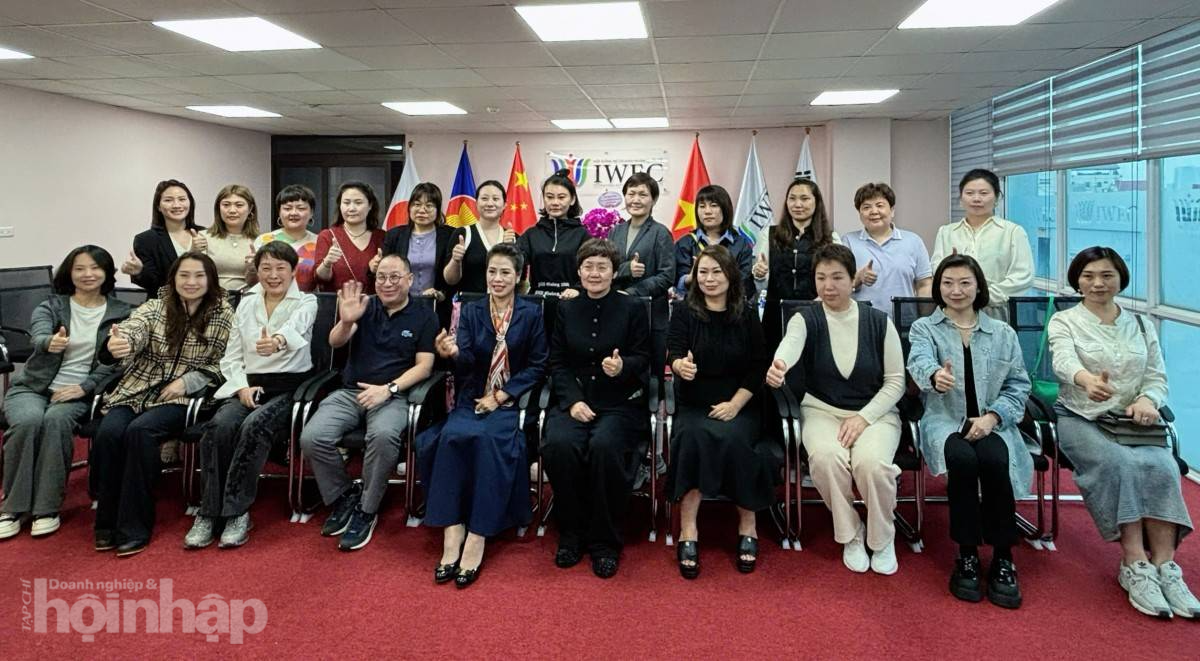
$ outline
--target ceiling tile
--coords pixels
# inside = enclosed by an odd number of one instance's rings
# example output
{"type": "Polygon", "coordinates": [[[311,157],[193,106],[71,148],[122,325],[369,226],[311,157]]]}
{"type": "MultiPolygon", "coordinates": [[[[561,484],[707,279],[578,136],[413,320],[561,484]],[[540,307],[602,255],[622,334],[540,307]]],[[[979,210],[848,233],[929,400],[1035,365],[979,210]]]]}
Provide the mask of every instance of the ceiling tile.
{"type": "Polygon", "coordinates": [[[303,73],[308,72],[337,72],[366,70],[372,68],[357,60],[328,49],[315,49],[313,50],[299,50],[260,52],[248,54],[251,58],[289,72],[303,73]]]}
{"type": "Polygon", "coordinates": [[[178,77],[146,78],[146,81],[175,91],[200,94],[215,94],[247,91],[245,87],[233,83],[221,78],[210,76],[176,76],[178,77]]]}
{"type": "Polygon", "coordinates": [[[143,98],[158,103],[169,106],[205,105],[215,103],[221,103],[212,97],[203,95],[182,93],[173,93],[169,94],[158,94],[138,95],[143,98]]]}
{"type": "Polygon", "coordinates": [[[1046,70],[1062,70],[1100,57],[1109,51],[1101,49],[1080,49],[1075,51],[1061,50],[1050,50],[1011,52],[985,52],[961,54],[954,57],[952,66],[946,69],[946,73],[959,72],[965,73],[976,72],[1046,70]]]}
{"type": "Polygon", "coordinates": [[[753,74],[753,80],[782,80],[840,76],[859,60],[859,58],[845,57],[838,58],[820,58],[793,60],[771,60],[758,62],[753,74]]]}
{"type": "Polygon", "coordinates": [[[663,81],[668,82],[738,81],[745,81],[749,76],[754,64],[751,60],[742,62],[735,62],[676,64],[665,64],[660,67],[663,81]]]}
{"type": "Polygon", "coordinates": [[[858,76],[844,76],[838,79],[836,85],[830,89],[850,90],[867,89],[908,89],[919,86],[922,80],[928,79],[928,75],[922,74],[920,75],[858,76]]]}
{"type": "Polygon", "coordinates": [[[126,16],[142,20],[177,20],[211,18],[222,18],[244,16],[251,13],[244,9],[224,0],[171,0],[167,3],[160,0],[88,0],[89,4],[98,5],[126,16]]]}
{"type": "Polygon", "coordinates": [[[701,35],[742,35],[766,33],[778,6],[778,2],[732,2],[728,0],[682,0],[678,2],[647,3],[642,5],[652,35],[656,37],[685,37],[701,35]]]}
{"type": "Polygon", "coordinates": [[[37,78],[62,80],[73,79],[111,78],[116,76],[82,67],[62,63],[52,60],[39,58],[30,60],[6,60],[0,61],[0,78],[37,78]]]}
{"type": "Polygon", "coordinates": [[[145,79],[117,79],[66,80],[65,82],[90,88],[101,92],[114,94],[133,95],[169,93],[172,89],[149,82],[145,79]]]}
{"type": "Polygon", "coordinates": [[[490,83],[473,70],[465,69],[433,69],[397,71],[393,73],[403,82],[415,87],[456,87],[489,86],[490,83]]]}
{"type": "Polygon", "coordinates": [[[540,42],[520,43],[507,43],[477,44],[439,44],[439,48],[451,57],[465,65],[474,68],[555,66],[554,60],[540,42]]]}
{"type": "Polygon", "coordinates": [[[487,6],[472,9],[468,12],[455,8],[425,8],[406,10],[391,10],[390,14],[429,41],[435,43],[468,43],[527,42],[535,40],[536,36],[511,6],[487,6]]]}
{"type": "Polygon", "coordinates": [[[564,43],[560,42],[547,43],[546,46],[556,59],[564,66],[618,65],[629,64],[654,64],[653,52],[649,40],[619,40],[617,41],[597,41],[564,43]]]}
{"type": "Polygon", "coordinates": [[[334,104],[345,103],[348,98],[358,98],[355,93],[342,90],[333,90],[331,91],[280,91],[275,93],[276,96],[295,102],[309,105],[324,104],[334,104]]]}
{"type": "Polygon", "coordinates": [[[659,85],[655,84],[627,84],[605,85],[584,85],[584,90],[592,99],[612,99],[623,98],[627,99],[651,97],[661,100],[662,92],[659,85]]]}
{"type": "Polygon", "coordinates": [[[1093,21],[1064,24],[1038,24],[1020,25],[1006,30],[992,39],[982,42],[978,47],[969,49],[975,51],[1006,51],[1029,50],[1069,49],[1082,47],[1138,26],[1141,21],[1093,21]]]}
{"type": "Polygon", "coordinates": [[[0,43],[6,47],[18,50],[37,57],[78,56],[98,56],[119,54],[110,49],[91,45],[76,39],[41,28],[27,27],[14,27],[10,28],[0,28],[0,43]]]}
{"type": "Polygon", "coordinates": [[[871,56],[856,58],[844,73],[849,76],[864,76],[906,74],[925,74],[936,73],[960,62],[964,55],[958,54],[926,53],[928,54],[879,56],[871,56]]]}
{"type": "Polygon", "coordinates": [[[528,85],[573,85],[574,81],[561,67],[511,67],[506,68],[479,69],[478,73],[485,79],[493,84],[505,86],[528,85]]]}
{"type": "Polygon", "coordinates": [[[97,56],[93,57],[65,57],[55,58],[57,61],[121,77],[136,78],[157,77],[179,75],[182,70],[134,56],[97,56]]]}
{"type": "Polygon", "coordinates": [[[1124,0],[1088,0],[1084,2],[1065,2],[1054,5],[1028,19],[1029,23],[1055,23],[1073,21],[1102,20],[1115,20],[1154,17],[1171,12],[1189,3],[1178,0],[1139,0],[1135,3],[1124,0]]]}
{"type": "Polygon", "coordinates": [[[681,108],[731,108],[735,106],[739,98],[738,96],[727,95],[715,96],[705,96],[699,95],[678,97],[669,95],[667,100],[668,104],[672,109],[681,108]]]}
{"type": "Polygon", "coordinates": [[[77,0],[37,0],[36,2],[24,1],[4,2],[3,7],[3,15],[30,25],[52,25],[90,23],[102,23],[128,20],[126,17],[98,6],[77,0]]]}
{"type": "Polygon", "coordinates": [[[892,55],[907,55],[929,53],[960,53],[972,51],[994,39],[1010,33],[1019,28],[995,27],[938,30],[894,30],[890,32],[869,51],[869,55],[875,56],[892,55]]]}
{"type": "Polygon", "coordinates": [[[747,94],[741,97],[738,107],[770,107],[793,106],[808,106],[820,91],[817,90],[780,94],[747,94]]]}
{"type": "Polygon", "coordinates": [[[584,100],[562,99],[538,99],[536,100],[525,100],[525,104],[533,110],[543,113],[552,113],[555,118],[590,118],[598,116],[598,111],[592,102],[584,100]]]}
{"type": "Polygon", "coordinates": [[[887,33],[885,30],[860,30],[854,31],[810,32],[802,33],[777,33],[769,36],[763,55],[763,59],[826,58],[863,55],[887,33]]]}
{"type": "Polygon", "coordinates": [[[214,47],[147,23],[121,23],[117,24],[73,26],[59,26],[52,28],[55,32],[73,37],[91,44],[133,54],[189,53],[194,52],[212,52],[214,47]]]}
{"type": "Polygon", "coordinates": [[[343,47],[403,45],[425,43],[424,39],[387,13],[377,10],[354,11],[347,7],[342,11],[311,14],[288,14],[268,16],[269,20],[297,33],[326,47],[338,48],[343,47]]]}
{"type": "Polygon", "coordinates": [[[576,86],[516,86],[504,88],[505,92],[514,99],[522,100],[561,99],[585,99],[584,94],[576,86]]]}
{"type": "Polygon", "coordinates": [[[124,107],[145,109],[166,107],[163,104],[142,98],[122,95],[110,94],[84,93],[86,94],[75,94],[76,97],[96,102],[117,106],[124,107]]]}
{"type": "Polygon", "coordinates": [[[839,0],[835,2],[813,2],[806,0],[788,0],[774,27],[776,32],[804,32],[854,30],[892,29],[922,4],[925,0],[888,0],[884,3],[877,0],[839,0]]]}
{"type": "Polygon", "coordinates": [[[659,98],[624,98],[598,99],[595,104],[607,114],[611,116],[662,116],[665,112],[665,104],[660,96],[659,98]],[[627,113],[638,113],[633,115],[627,113]]]}
{"type": "MultiPolygon", "coordinates": [[[[234,0],[241,6],[252,12],[263,14],[278,14],[306,12],[327,12],[331,3],[327,0],[234,0]]],[[[338,0],[338,4],[347,10],[370,8],[379,4],[368,0],[338,0]]]]}
{"type": "Polygon", "coordinates": [[[821,91],[832,88],[839,83],[837,77],[827,77],[823,78],[812,78],[785,80],[753,80],[745,87],[745,94],[789,94],[799,92],[821,91]]]}
{"type": "Polygon", "coordinates": [[[74,96],[82,94],[96,94],[95,89],[79,84],[56,80],[28,79],[4,79],[4,84],[47,92],[74,96]]]}
{"type": "Polygon", "coordinates": [[[723,35],[700,38],[692,37],[661,37],[654,40],[656,50],[661,63],[678,63],[724,61],[753,60],[757,58],[764,41],[764,35],[723,35]]]}
{"type": "Polygon", "coordinates": [[[557,130],[557,128],[546,119],[541,121],[506,121],[501,124],[507,130],[516,132],[533,131],[540,131],[557,130]]]}
{"type": "Polygon", "coordinates": [[[682,83],[672,82],[663,83],[668,96],[703,96],[738,95],[742,93],[746,83],[741,81],[722,81],[718,82],[686,82],[682,83]]]}
{"type": "Polygon", "coordinates": [[[727,116],[732,112],[734,106],[731,102],[728,106],[699,107],[695,108],[689,107],[679,107],[672,104],[669,111],[668,116],[673,119],[678,118],[707,118],[727,116]]]}
{"type": "Polygon", "coordinates": [[[579,84],[616,84],[659,83],[658,70],[652,65],[607,65],[609,66],[570,67],[566,70],[579,84]]]}
{"type": "MultiPolygon", "coordinates": [[[[1143,22],[1136,26],[1093,42],[1088,46],[1095,47],[1114,47],[1123,48],[1144,41],[1180,26],[1193,22],[1195,18],[1182,18],[1156,19],[1143,22]]],[[[1195,4],[1200,7],[1200,2],[1195,4]]]]}
{"type": "Polygon", "coordinates": [[[405,45],[399,46],[347,47],[338,49],[339,52],[372,68],[388,70],[416,69],[459,68],[463,66],[438,48],[430,45],[405,45]]]}
{"type": "Polygon", "coordinates": [[[217,53],[184,53],[148,55],[151,60],[181,69],[207,75],[228,75],[282,73],[287,71],[279,66],[256,59],[242,53],[215,52],[217,53]]]}
{"type": "Polygon", "coordinates": [[[357,72],[314,72],[306,73],[305,77],[331,88],[346,90],[358,90],[385,89],[405,87],[411,87],[401,81],[394,71],[359,71],[357,72]]]}
{"type": "Polygon", "coordinates": [[[281,91],[309,91],[328,90],[330,87],[293,73],[284,73],[282,74],[242,75],[222,76],[222,80],[254,90],[266,92],[281,91]]]}

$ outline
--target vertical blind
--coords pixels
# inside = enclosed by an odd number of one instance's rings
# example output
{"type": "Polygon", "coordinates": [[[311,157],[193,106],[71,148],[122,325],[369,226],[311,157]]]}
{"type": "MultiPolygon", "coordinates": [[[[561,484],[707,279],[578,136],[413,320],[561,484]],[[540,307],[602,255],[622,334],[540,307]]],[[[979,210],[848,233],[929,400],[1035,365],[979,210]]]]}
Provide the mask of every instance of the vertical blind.
{"type": "Polygon", "coordinates": [[[964,215],[959,203],[957,184],[965,173],[973,168],[992,168],[991,137],[991,100],[953,112],[951,116],[950,126],[951,142],[950,221],[956,220],[964,215]]]}

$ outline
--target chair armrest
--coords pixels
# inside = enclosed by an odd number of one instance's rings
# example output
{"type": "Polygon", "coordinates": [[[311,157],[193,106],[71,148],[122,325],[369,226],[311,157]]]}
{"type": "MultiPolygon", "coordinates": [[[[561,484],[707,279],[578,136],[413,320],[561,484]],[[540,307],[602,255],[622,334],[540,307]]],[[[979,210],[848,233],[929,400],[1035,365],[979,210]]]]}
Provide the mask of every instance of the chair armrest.
{"type": "Polygon", "coordinates": [[[793,417],[793,410],[790,402],[786,394],[783,389],[786,385],[782,387],[776,388],[767,387],[771,394],[775,402],[780,417],[785,419],[793,417]]]}
{"type": "Polygon", "coordinates": [[[541,410],[548,410],[550,403],[552,388],[551,381],[548,379],[542,386],[539,394],[538,407],[541,410]]]}
{"type": "Polygon", "coordinates": [[[449,373],[439,370],[433,372],[430,376],[410,389],[408,393],[408,400],[410,404],[414,404],[423,405],[431,390],[439,384],[444,384],[449,373]]]}
{"type": "Polygon", "coordinates": [[[294,402],[299,403],[307,403],[315,401],[323,396],[322,391],[328,391],[330,387],[337,384],[340,379],[340,371],[336,370],[330,370],[313,376],[306,380],[298,387],[294,396],[294,402]]]}
{"type": "Polygon", "coordinates": [[[919,397],[907,394],[900,399],[897,406],[900,416],[905,421],[912,422],[920,420],[924,414],[924,406],[919,397]]]}
{"type": "Polygon", "coordinates": [[[1159,409],[1159,414],[1163,421],[1170,423],[1175,423],[1175,416],[1173,412],[1168,405],[1165,405],[1159,409]]]}
{"type": "Polygon", "coordinates": [[[652,414],[659,410],[661,386],[661,379],[653,376],[648,380],[647,391],[647,399],[648,409],[652,414]]]}
{"type": "Polygon", "coordinates": [[[0,330],[7,333],[11,333],[23,336],[28,338],[32,338],[32,334],[28,331],[24,329],[13,327],[8,326],[0,325],[0,330]]]}
{"type": "Polygon", "coordinates": [[[675,389],[676,387],[674,375],[666,385],[664,389],[665,397],[666,413],[669,415],[674,415],[676,411],[676,394],[675,389]]]}

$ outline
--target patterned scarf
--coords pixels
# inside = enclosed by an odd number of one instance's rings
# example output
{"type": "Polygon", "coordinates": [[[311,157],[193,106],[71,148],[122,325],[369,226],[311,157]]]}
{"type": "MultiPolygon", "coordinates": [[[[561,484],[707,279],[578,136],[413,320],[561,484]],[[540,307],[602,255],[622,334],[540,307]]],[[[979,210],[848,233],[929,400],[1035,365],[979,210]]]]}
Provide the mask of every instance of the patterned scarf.
{"type": "Polygon", "coordinates": [[[484,396],[490,395],[504,386],[510,378],[510,371],[508,351],[506,337],[515,303],[515,299],[502,314],[489,304],[493,326],[496,330],[496,343],[493,353],[484,392],[484,396]]]}

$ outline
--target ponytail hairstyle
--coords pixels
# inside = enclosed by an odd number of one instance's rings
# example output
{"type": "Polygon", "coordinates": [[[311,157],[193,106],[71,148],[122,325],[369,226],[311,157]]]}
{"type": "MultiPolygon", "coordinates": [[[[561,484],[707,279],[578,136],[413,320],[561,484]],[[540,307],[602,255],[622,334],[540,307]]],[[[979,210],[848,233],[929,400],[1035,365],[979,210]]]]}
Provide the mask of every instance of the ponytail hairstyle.
{"type": "MultiPolygon", "coordinates": [[[[569,176],[568,170],[564,168],[557,171],[545,180],[542,185],[541,190],[543,197],[547,187],[553,185],[565,188],[570,194],[572,199],[572,203],[567,211],[566,217],[571,218],[578,218],[582,216],[582,208],[579,202],[575,185],[569,176]]],[[[543,208],[541,212],[541,218],[548,218],[548,212],[543,208]]]]}

